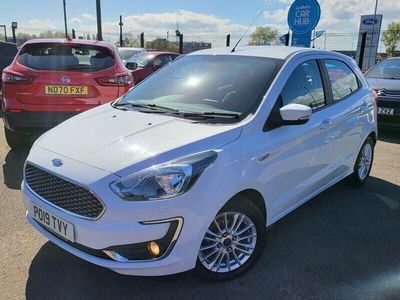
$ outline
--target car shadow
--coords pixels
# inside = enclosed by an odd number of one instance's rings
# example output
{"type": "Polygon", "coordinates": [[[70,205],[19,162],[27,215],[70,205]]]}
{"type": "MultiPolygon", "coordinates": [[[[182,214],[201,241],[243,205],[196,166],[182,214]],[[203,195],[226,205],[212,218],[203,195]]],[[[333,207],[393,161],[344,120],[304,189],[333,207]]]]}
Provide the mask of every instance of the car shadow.
{"type": "Polygon", "coordinates": [[[400,144],[400,130],[383,129],[379,128],[379,130],[378,139],[381,141],[392,143],[400,144]]]}
{"type": "Polygon", "coordinates": [[[4,161],[3,168],[4,182],[7,187],[11,189],[21,189],[21,183],[23,179],[23,169],[24,163],[28,155],[29,150],[21,151],[10,150],[7,154],[4,161]]]}
{"type": "Polygon", "coordinates": [[[301,299],[305,298],[322,299],[332,299],[398,298],[400,291],[399,279],[400,269],[400,187],[394,184],[372,176],[365,186],[357,188],[351,187],[344,181],[327,190],[270,227],[267,233],[267,243],[263,254],[254,268],[242,276],[231,281],[216,283],[202,280],[192,271],[165,277],[141,277],[120,275],[111,271],[88,263],[68,253],[49,242],[44,244],[33,259],[29,271],[29,276],[26,286],[26,299],[33,299],[219,299],[301,299]]]}

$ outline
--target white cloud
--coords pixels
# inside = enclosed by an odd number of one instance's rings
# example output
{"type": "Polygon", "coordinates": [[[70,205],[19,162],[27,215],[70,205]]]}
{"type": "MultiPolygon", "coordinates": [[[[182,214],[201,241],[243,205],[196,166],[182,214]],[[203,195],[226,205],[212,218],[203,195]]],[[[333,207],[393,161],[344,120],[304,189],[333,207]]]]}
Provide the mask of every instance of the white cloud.
{"type": "Polygon", "coordinates": [[[82,19],[74,17],[74,18],[69,19],[68,22],[68,23],[73,24],[80,24],[82,23],[82,19]]]}
{"type": "MultiPolygon", "coordinates": [[[[168,31],[172,33],[178,24],[180,30],[183,34],[196,35],[224,35],[229,33],[234,34],[243,33],[246,28],[245,25],[234,23],[231,20],[222,18],[212,15],[202,14],[184,10],[180,10],[175,12],[155,13],[150,13],[139,15],[131,15],[123,17],[124,30],[138,32],[144,31],[146,33],[152,35],[163,35],[168,31]]],[[[103,25],[104,31],[118,32],[118,22],[105,22],[103,25]]]]}
{"type": "Polygon", "coordinates": [[[86,13],[82,13],[81,16],[82,19],[89,21],[94,21],[96,20],[96,16],[92,15],[94,14],[86,13]]]}
{"type": "MultiPolygon", "coordinates": [[[[124,24],[123,31],[138,34],[144,31],[146,40],[150,40],[156,37],[166,37],[168,31],[171,40],[173,40],[176,26],[178,22],[180,31],[184,34],[185,41],[197,40],[210,41],[215,45],[220,45],[224,44],[226,34],[232,34],[231,43],[235,42],[241,34],[245,32],[248,24],[239,24],[230,19],[186,10],[179,10],[170,12],[124,15],[123,20],[124,24]]],[[[328,33],[328,48],[334,48],[344,45],[349,48],[355,49],[359,24],[361,15],[373,13],[375,1],[371,0],[362,1],[356,0],[319,0],[321,8],[321,19],[318,25],[317,30],[325,29],[328,33]],[[348,38],[344,40],[340,34],[345,34],[348,38]]],[[[256,25],[267,25],[276,28],[281,33],[287,32],[288,28],[287,21],[287,14],[289,7],[293,0],[265,0],[265,7],[263,16],[257,20],[256,25]],[[278,9],[266,10],[273,6],[278,9]]],[[[45,30],[58,30],[63,31],[63,20],[46,19],[42,20],[34,19],[25,24],[21,23],[20,32],[39,33],[45,30]]],[[[96,16],[89,13],[83,13],[69,19],[69,28],[73,28],[80,34],[87,33],[96,34],[96,16]]],[[[379,3],[378,12],[384,14],[382,29],[386,28],[387,24],[393,21],[397,21],[400,14],[400,7],[399,0],[386,0],[379,3]]],[[[109,40],[117,40],[119,32],[118,20],[107,21],[103,21],[103,36],[109,40]]]]}
{"type": "MultiPolygon", "coordinates": [[[[327,30],[328,32],[345,33],[357,33],[361,15],[368,14],[373,14],[375,2],[374,0],[361,1],[357,0],[318,0],[321,7],[321,19],[318,25],[318,28],[327,30]]],[[[398,21],[398,17],[400,14],[400,7],[399,0],[387,0],[379,2],[378,13],[384,14],[382,30],[386,28],[387,24],[393,21],[398,21]]],[[[268,21],[272,21],[278,25],[287,25],[287,21],[286,18],[288,9],[293,1],[289,0],[278,0],[278,2],[286,5],[287,7],[265,12],[264,16],[268,21]]]]}
{"type": "Polygon", "coordinates": [[[56,28],[57,27],[55,23],[52,19],[47,19],[41,20],[37,19],[33,19],[28,21],[29,27],[33,30],[52,30],[56,28]]]}

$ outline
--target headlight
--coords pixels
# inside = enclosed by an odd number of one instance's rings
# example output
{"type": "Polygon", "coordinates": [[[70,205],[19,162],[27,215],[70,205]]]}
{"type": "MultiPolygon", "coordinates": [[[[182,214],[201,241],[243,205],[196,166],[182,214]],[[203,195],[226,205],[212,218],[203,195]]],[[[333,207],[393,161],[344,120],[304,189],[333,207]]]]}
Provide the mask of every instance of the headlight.
{"type": "Polygon", "coordinates": [[[185,157],[162,164],[154,166],[125,177],[115,182],[111,183],[110,187],[118,196],[125,200],[130,201],[152,200],[165,199],[175,197],[184,193],[193,185],[205,169],[211,165],[216,160],[217,152],[213,151],[207,151],[185,157]]]}

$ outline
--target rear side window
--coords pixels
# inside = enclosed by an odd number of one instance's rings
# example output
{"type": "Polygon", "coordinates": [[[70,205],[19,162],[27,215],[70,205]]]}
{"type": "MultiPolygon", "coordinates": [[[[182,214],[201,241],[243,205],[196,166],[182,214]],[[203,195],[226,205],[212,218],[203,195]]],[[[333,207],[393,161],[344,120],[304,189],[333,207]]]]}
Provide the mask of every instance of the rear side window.
{"type": "Polygon", "coordinates": [[[305,105],[310,107],[314,110],[325,106],[325,96],[321,76],[318,65],[314,59],[303,63],[296,68],[290,76],[281,93],[281,96],[284,106],[292,103],[305,105]]]}
{"type": "Polygon", "coordinates": [[[327,70],[331,85],[333,97],[334,101],[338,101],[358,90],[359,86],[359,83],[355,74],[345,63],[338,60],[324,60],[325,65],[327,70]]]}
{"type": "Polygon", "coordinates": [[[47,44],[41,43],[36,44],[29,44],[24,47],[21,52],[18,59],[18,63],[29,68],[36,70],[67,71],[85,72],[90,71],[98,71],[112,67],[115,63],[114,55],[107,49],[99,46],[83,45],[77,45],[54,43],[47,44]]]}

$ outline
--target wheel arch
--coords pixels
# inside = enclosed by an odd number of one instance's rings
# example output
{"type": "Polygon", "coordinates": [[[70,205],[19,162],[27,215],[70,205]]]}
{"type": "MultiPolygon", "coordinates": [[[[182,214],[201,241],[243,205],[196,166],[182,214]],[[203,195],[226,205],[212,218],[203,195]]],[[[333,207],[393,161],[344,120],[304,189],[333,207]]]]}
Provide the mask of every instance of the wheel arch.
{"type": "Polygon", "coordinates": [[[377,133],[374,131],[373,131],[367,136],[372,138],[374,142],[374,146],[376,145],[377,141],[377,133]]]}
{"type": "Polygon", "coordinates": [[[257,207],[261,212],[266,222],[267,220],[267,212],[265,200],[261,193],[258,190],[251,188],[240,191],[240,192],[237,193],[232,197],[228,200],[224,206],[233,201],[237,201],[238,196],[243,196],[257,206],[257,207]]]}

